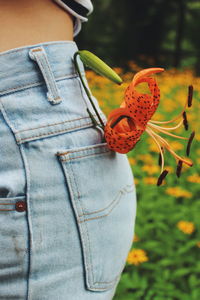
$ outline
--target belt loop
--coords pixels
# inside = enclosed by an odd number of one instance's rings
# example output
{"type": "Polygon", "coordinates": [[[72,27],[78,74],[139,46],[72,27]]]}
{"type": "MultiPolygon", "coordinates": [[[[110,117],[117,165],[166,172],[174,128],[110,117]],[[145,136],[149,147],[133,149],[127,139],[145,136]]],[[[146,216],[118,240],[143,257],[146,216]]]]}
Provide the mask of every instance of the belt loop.
{"type": "Polygon", "coordinates": [[[36,61],[42,73],[47,86],[48,91],[47,94],[48,102],[49,100],[51,104],[57,104],[61,102],[62,100],[59,94],[58,88],[57,88],[55,79],[48,60],[47,55],[43,47],[41,45],[40,47],[36,47],[29,50],[29,56],[32,60],[36,61]]]}

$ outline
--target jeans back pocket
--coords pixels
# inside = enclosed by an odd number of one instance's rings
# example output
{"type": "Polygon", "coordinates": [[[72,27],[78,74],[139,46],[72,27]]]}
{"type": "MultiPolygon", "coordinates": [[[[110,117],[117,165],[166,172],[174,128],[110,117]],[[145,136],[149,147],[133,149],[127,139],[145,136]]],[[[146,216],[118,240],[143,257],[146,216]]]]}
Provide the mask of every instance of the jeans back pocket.
{"type": "Polygon", "coordinates": [[[111,150],[107,147],[107,143],[101,143],[72,149],[67,149],[63,152],[56,152],[63,169],[73,208],[77,224],[79,229],[84,261],[84,269],[87,289],[95,291],[102,291],[112,288],[118,281],[125,265],[127,256],[132,244],[134,234],[134,230],[136,210],[136,198],[134,180],[133,174],[126,155],[117,153],[111,150]]]}

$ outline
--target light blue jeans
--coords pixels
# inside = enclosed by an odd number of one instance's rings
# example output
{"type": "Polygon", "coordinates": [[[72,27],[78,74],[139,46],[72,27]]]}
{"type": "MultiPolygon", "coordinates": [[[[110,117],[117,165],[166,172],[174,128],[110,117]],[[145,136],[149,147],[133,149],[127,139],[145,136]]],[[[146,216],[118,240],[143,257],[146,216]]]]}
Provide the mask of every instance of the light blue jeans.
{"type": "MultiPolygon", "coordinates": [[[[110,150],[105,142],[102,142],[103,133],[102,129],[94,127],[86,109],[88,107],[94,116],[98,120],[74,68],[73,55],[78,49],[74,41],[52,41],[12,49],[0,53],[0,300],[109,300],[113,298],[133,240],[136,212],[136,194],[133,174],[126,154],[120,154],[110,150]]],[[[104,122],[108,120],[99,106],[96,97],[91,96],[104,122]]],[[[84,66],[79,59],[81,73],[85,76],[84,66]]]]}

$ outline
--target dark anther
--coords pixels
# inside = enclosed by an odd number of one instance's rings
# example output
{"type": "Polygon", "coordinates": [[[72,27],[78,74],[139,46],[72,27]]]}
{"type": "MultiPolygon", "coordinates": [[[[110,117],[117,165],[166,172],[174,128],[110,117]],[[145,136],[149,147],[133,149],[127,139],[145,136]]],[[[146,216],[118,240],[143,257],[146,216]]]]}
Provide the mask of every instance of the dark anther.
{"type": "Polygon", "coordinates": [[[182,115],[183,115],[183,123],[186,131],[187,129],[188,131],[188,124],[186,112],[184,111],[182,115]]]}
{"type": "Polygon", "coordinates": [[[191,144],[195,135],[195,131],[193,131],[190,136],[187,146],[186,153],[188,157],[190,153],[190,150],[191,144]]]}
{"type": "Polygon", "coordinates": [[[193,91],[193,87],[191,84],[188,88],[188,107],[191,107],[192,105],[193,91]]]}
{"type": "Polygon", "coordinates": [[[176,172],[177,177],[180,177],[181,173],[182,167],[183,162],[180,160],[179,159],[177,167],[176,172]]]}
{"type": "Polygon", "coordinates": [[[168,170],[164,170],[159,177],[157,182],[157,186],[160,186],[162,183],[164,179],[168,173],[169,171],[168,170]]]}
{"type": "Polygon", "coordinates": [[[159,158],[158,163],[160,167],[162,162],[161,156],[160,152],[159,154],[159,158]]]}
{"type": "Polygon", "coordinates": [[[110,127],[112,128],[116,125],[118,125],[116,124],[124,118],[128,118],[132,119],[128,116],[126,115],[122,115],[118,118],[117,119],[110,127]]]}

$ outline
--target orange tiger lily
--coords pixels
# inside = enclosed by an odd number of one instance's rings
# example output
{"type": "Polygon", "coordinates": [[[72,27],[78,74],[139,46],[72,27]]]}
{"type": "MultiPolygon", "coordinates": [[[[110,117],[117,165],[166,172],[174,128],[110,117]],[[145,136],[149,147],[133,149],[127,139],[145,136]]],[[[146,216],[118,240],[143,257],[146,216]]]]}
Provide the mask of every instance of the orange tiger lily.
{"type": "Polygon", "coordinates": [[[187,148],[187,155],[189,155],[190,147],[195,133],[194,130],[189,138],[187,138],[175,135],[168,131],[178,129],[183,123],[187,131],[188,127],[187,119],[185,110],[187,105],[190,107],[192,103],[192,95],[193,89],[191,85],[189,88],[189,95],[182,112],[172,120],[163,122],[152,120],[151,119],[159,104],[160,98],[160,91],[155,79],[148,76],[152,74],[164,71],[164,68],[148,68],[137,73],[130,84],[125,91],[124,99],[119,108],[115,109],[108,115],[106,124],[104,128],[104,136],[109,148],[114,151],[124,154],[132,150],[140,139],[141,136],[145,130],[153,139],[160,151],[159,163],[161,166],[161,173],[158,179],[157,185],[160,185],[168,173],[168,170],[164,170],[164,157],[163,153],[164,149],[168,150],[178,162],[176,173],[179,178],[183,162],[189,166],[193,166],[192,162],[185,159],[176,154],[171,148],[169,143],[162,137],[157,134],[154,130],[160,131],[162,133],[181,139],[189,140],[187,148]],[[147,82],[151,94],[143,94],[135,90],[135,87],[142,82],[147,82]],[[183,119],[175,126],[170,128],[162,127],[155,124],[167,124],[175,121],[180,118],[183,119]]]}

